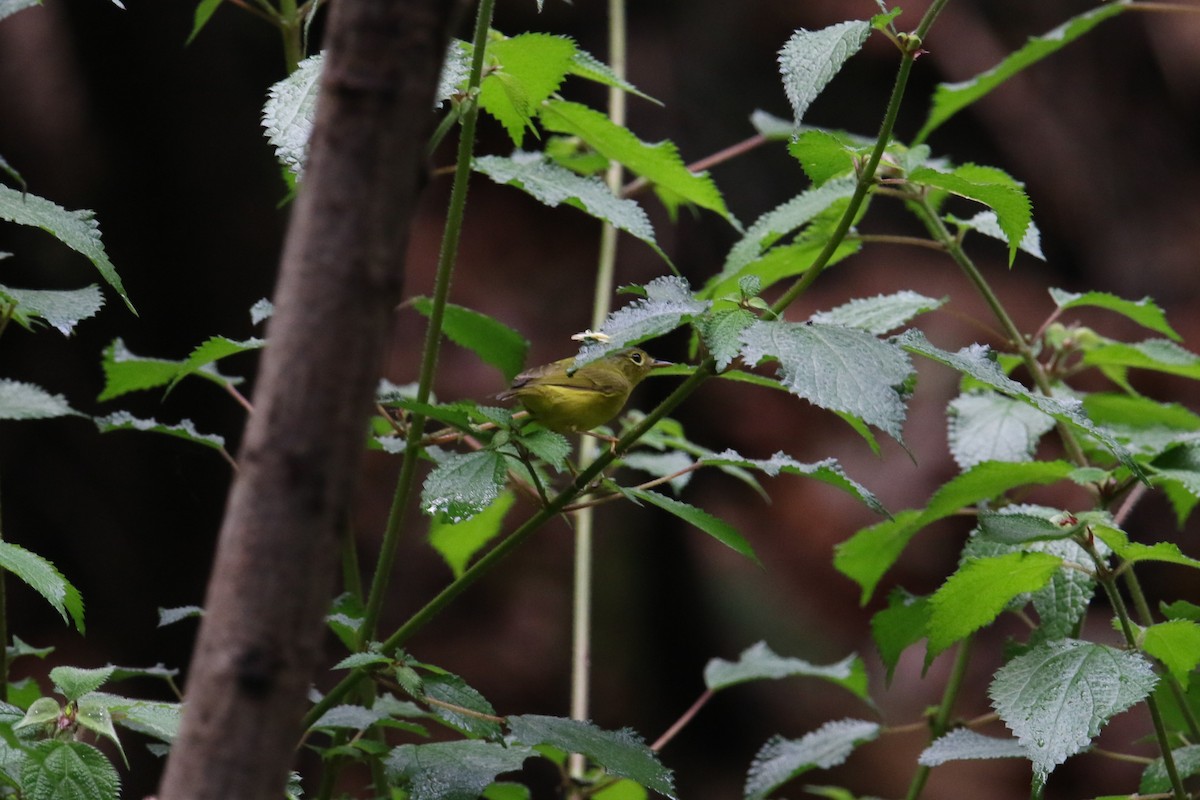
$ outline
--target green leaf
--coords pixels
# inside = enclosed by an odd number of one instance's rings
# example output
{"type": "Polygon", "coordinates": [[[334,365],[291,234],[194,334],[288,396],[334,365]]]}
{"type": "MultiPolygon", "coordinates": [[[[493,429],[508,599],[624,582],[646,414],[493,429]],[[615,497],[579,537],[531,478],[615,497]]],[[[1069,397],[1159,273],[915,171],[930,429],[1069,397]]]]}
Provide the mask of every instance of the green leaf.
{"type": "Polygon", "coordinates": [[[109,680],[114,670],[112,666],[95,669],[87,669],[63,666],[53,668],[50,672],[50,677],[59,692],[65,696],[68,701],[77,701],[84,695],[94,691],[109,680]]]}
{"type": "Polygon", "coordinates": [[[868,681],[865,664],[857,655],[851,655],[837,663],[825,666],[816,665],[800,659],[780,656],[773,652],[765,643],[760,641],[743,651],[736,663],[717,658],[710,660],[704,670],[704,680],[708,690],[717,691],[746,682],[769,679],[774,680],[791,677],[813,677],[827,680],[850,691],[861,699],[869,699],[868,681]]]}
{"type": "Polygon", "coordinates": [[[623,455],[620,460],[621,466],[645,472],[656,478],[664,478],[671,476],[668,484],[677,496],[690,481],[695,463],[691,457],[679,450],[672,450],[662,453],[654,453],[643,450],[639,450],[623,455]]]}
{"type": "MultiPolygon", "coordinates": [[[[1165,767],[1164,759],[1160,756],[1147,766],[1142,775],[1138,789],[1139,793],[1147,795],[1159,794],[1169,796],[1174,792],[1170,776],[1165,767]]],[[[1185,780],[1200,773],[1200,744],[1194,744],[1172,749],[1172,755],[1179,778],[1185,780]]]]}
{"type": "Polygon", "coordinates": [[[850,719],[829,722],[798,740],[789,740],[776,736],[767,741],[756,755],[749,769],[743,793],[745,800],[763,800],[792,779],[813,769],[827,769],[843,763],[859,744],[875,740],[881,731],[877,723],[850,719]]]}
{"type": "Polygon", "coordinates": [[[83,416],[83,414],[73,409],[62,395],[52,394],[34,384],[8,379],[0,379],[0,419],[20,420],[45,419],[66,416],[83,416]]]}
{"type": "MultiPolygon", "coordinates": [[[[41,0],[3,0],[0,4],[0,19],[3,19],[23,9],[36,6],[41,5],[41,0]]],[[[7,164],[0,158],[0,166],[7,166],[7,164]]]]}
{"type": "Polygon", "coordinates": [[[577,48],[570,62],[568,70],[570,74],[608,86],[618,88],[628,93],[633,94],[662,106],[660,102],[638,90],[633,84],[615,74],[610,66],[602,62],[590,53],[577,48]]]}
{"type": "Polygon", "coordinates": [[[44,598],[60,615],[66,623],[69,615],[77,630],[81,633],[85,631],[83,602],[78,590],[62,576],[52,563],[38,555],[10,542],[0,541],[0,566],[28,585],[44,598]]]}
{"type": "Polygon", "coordinates": [[[811,103],[840,70],[843,64],[861,48],[871,31],[870,22],[850,20],[815,31],[797,29],[781,49],[778,57],[785,93],[793,109],[794,123],[799,124],[811,103]]]}
{"type": "Polygon", "coordinates": [[[975,345],[950,353],[934,346],[917,329],[909,329],[893,340],[902,348],[953,368],[967,376],[1005,395],[1019,400],[1096,439],[1139,479],[1146,480],[1144,470],[1126,449],[1116,441],[1110,433],[1096,426],[1084,413],[1080,402],[1071,398],[1062,399],[1034,393],[1019,383],[1010,379],[996,363],[993,352],[981,345],[975,345]]]}
{"type": "MultiPolygon", "coordinates": [[[[184,378],[210,366],[219,360],[229,356],[262,349],[267,342],[260,338],[252,338],[245,340],[233,340],[223,336],[213,336],[194,349],[180,366],[179,370],[172,380],[171,388],[184,378]]],[[[212,380],[216,380],[212,371],[205,376],[212,380]]]]}
{"type": "MultiPolygon", "coordinates": [[[[699,296],[712,298],[725,295],[736,289],[737,279],[743,275],[746,268],[761,257],[765,251],[784,237],[801,229],[840,200],[845,200],[853,195],[855,188],[854,178],[832,180],[820,186],[805,191],[759,217],[746,231],[744,235],[730,250],[721,271],[707,282],[699,296]]],[[[762,280],[763,289],[770,286],[772,281],[762,280]]],[[[825,244],[821,242],[817,252],[825,244]]],[[[797,274],[804,269],[796,269],[797,274]]]]}
{"type": "Polygon", "coordinates": [[[119,797],[120,781],[116,770],[105,756],[95,747],[81,742],[52,740],[39,741],[28,747],[20,776],[22,800],[115,800],[119,797]]]}
{"type": "Polygon", "coordinates": [[[1133,563],[1141,561],[1150,561],[1166,563],[1200,569],[1200,561],[1183,554],[1175,543],[1163,541],[1150,545],[1129,541],[1125,533],[1114,527],[1097,525],[1093,529],[1095,536],[1111,548],[1116,555],[1126,562],[1133,563]]]}
{"type": "Polygon", "coordinates": [[[700,334],[709,352],[716,360],[717,370],[724,371],[739,354],[741,349],[741,333],[757,320],[757,316],[745,309],[736,307],[711,313],[702,317],[699,324],[700,334]]]}
{"type": "Polygon", "coordinates": [[[950,452],[961,469],[968,469],[985,461],[1004,462],[1018,462],[1032,459],[1041,437],[1056,426],[1054,419],[1026,403],[989,391],[975,390],[962,394],[948,404],[948,436],[950,452]]]}
{"type": "Polygon", "coordinates": [[[809,322],[857,328],[878,336],[885,334],[908,323],[917,316],[940,308],[949,298],[933,299],[912,291],[907,290],[888,295],[879,295],[867,298],[856,298],[831,310],[812,314],[809,322]]]}
{"type": "Polygon", "coordinates": [[[480,107],[498,120],[508,133],[515,146],[521,146],[525,130],[529,128],[540,104],[556,92],[571,66],[577,48],[571,39],[542,33],[527,33],[508,38],[489,41],[486,49],[485,76],[481,83],[479,98],[480,107]]]}
{"type": "Polygon", "coordinates": [[[494,451],[482,450],[469,453],[450,455],[438,464],[426,479],[422,493],[421,508],[428,515],[443,514],[452,522],[457,523],[477,514],[491,504],[498,496],[504,485],[506,473],[503,456],[494,451]]]}
{"type": "Polygon", "coordinates": [[[93,419],[101,433],[132,430],[159,433],[183,439],[225,453],[225,439],[217,434],[205,434],[197,431],[192,420],[186,419],[174,424],[160,422],[152,418],[148,419],[137,418],[125,411],[120,411],[93,419]]]}
{"type": "Polygon", "coordinates": [[[1067,478],[1076,468],[1065,461],[1016,463],[983,462],[943,485],[933,496],[925,509],[901,511],[889,519],[858,531],[853,537],[837,546],[834,563],[836,568],[863,587],[862,604],[868,601],[882,576],[896,560],[910,541],[921,529],[966,507],[995,498],[1014,488],[1029,485],[1045,485],[1067,478]]]}
{"type": "MultiPolygon", "coordinates": [[[[951,215],[947,218],[961,229],[972,230],[994,239],[1008,243],[1008,237],[1000,226],[998,218],[994,211],[986,210],[977,213],[969,220],[961,220],[951,215]]],[[[1036,224],[1031,220],[1024,234],[1017,248],[1043,261],[1047,261],[1041,248],[1040,232],[1036,224]]]]}
{"type": "Polygon", "coordinates": [[[172,743],[177,735],[182,717],[182,704],[158,701],[132,700],[117,697],[115,701],[110,701],[108,706],[115,722],[122,727],[167,743],[172,743]]]}
{"type": "Polygon", "coordinates": [[[942,189],[983,204],[995,212],[998,225],[1009,245],[1009,262],[1011,266],[1032,222],[1031,205],[1022,185],[998,169],[969,164],[955,168],[952,172],[943,172],[930,167],[919,167],[908,174],[910,183],[942,189]]]}
{"type": "Polygon", "coordinates": [[[177,372],[182,362],[155,358],[138,357],[128,350],[122,339],[116,338],[105,351],[102,366],[106,380],[105,387],[97,399],[101,401],[110,400],[127,393],[167,385],[177,372]]]}
{"type": "Polygon", "coordinates": [[[667,333],[705,312],[712,303],[694,298],[686,279],[674,276],[662,276],[645,285],[644,296],[610,314],[602,326],[602,332],[607,338],[603,341],[590,341],[582,346],[573,363],[576,369],[611,352],[667,333]]]}
{"type": "Polygon", "coordinates": [[[988,511],[981,511],[978,516],[978,528],[980,535],[991,541],[1004,544],[1023,544],[1036,541],[1060,539],[1071,535],[1080,527],[1069,519],[1061,520],[1051,520],[1045,516],[1034,513],[1027,514],[1013,511],[1011,506],[998,512],[988,511]]]}
{"type": "Polygon", "coordinates": [[[729,212],[716,186],[706,172],[692,173],[684,164],[675,145],[665,141],[653,145],[642,142],[633,133],[615,124],[604,114],[577,103],[552,99],[543,105],[541,115],[542,124],[550,131],[577,136],[608,158],[619,162],[658,187],[666,190],[680,200],[715,212],[736,226],[737,222],[729,212]]]}
{"type": "Polygon", "coordinates": [[[0,185],[0,219],[24,225],[40,228],[54,236],[62,243],[89,259],[106,282],[117,292],[131,312],[136,312],[124,289],[121,279],[106,253],[102,244],[100,230],[92,211],[69,211],[43,198],[0,185]]]}
{"type": "Polygon", "coordinates": [[[194,13],[193,26],[191,31],[185,42],[185,46],[189,45],[206,25],[223,0],[201,0],[194,13]]]}
{"type": "Polygon", "coordinates": [[[632,235],[646,243],[665,260],[670,261],[656,242],[653,226],[642,207],[634,200],[615,196],[605,183],[596,177],[584,177],[551,161],[542,154],[517,151],[510,157],[484,156],[475,159],[472,167],[497,183],[515,186],[549,207],[565,203],[632,235]]]}
{"type": "Polygon", "coordinates": [[[58,701],[51,697],[40,697],[29,706],[21,719],[13,725],[14,731],[25,727],[46,725],[57,721],[63,710],[58,701]]]}
{"type": "Polygon", "coordinates": [[[750,365],[769,358],[780,362],[778,375],[789,391],[823,408],[849,414],[885,432],[899,442],[903,442],[902,426],[906,416],[906,385],[914,374],[910,359],[900,349],[861,330],[832,325],[759,322],[743,332],[743,356],[750,365]]]}
{"type": "Polygon", "coordinates": [[[301,176],[307,159],[309,141],[315,116],[317,97],[319,93],[324,53],[318,53],[302,60],[290,75],[271,86],[263,109],[262,122],[268,141],[274,146],[277,159],[296,176],[301,176]]]}
{"type": "Polygon", "coordinates": [[[967,81],[939,84],[935,89],[928,118],[914,139],[916,143],[925,141],[931,132],[955,114],[984,96],[1011,77],[1077,39],[1101,22],[1129,8],[1132,4],[1126,0],[1118,0],[1101,5],[1075,17],[1042,36],[1030,38],[1026,45],[1011,53],[997,65],[967,81]]]}
{"type": "MultiPolygon", "coordinates": [[[[474,352],[482,361],[500,370],[506,381],[510,381],[522,369],[529,346],[529,341],[512,328],[491,317],[455,304],[447,303],[444,309],[442,328],[444,334],[458,345],[474,352]]],[[[432,300],[422,296],[413,298],[410,303],[422,315],[428,318],[432,310],[432,300]]]]}
{"type": "Polygon", "coordinates": [[[761,566],[761,562],[748,542],[731,525],[700,509],[669,497],[650,491],[634,488],[630,488],[625,491],[635,497],[658,507],[676,516],[711,536],[723,544],[761,566]]]}
{"type": "Polygon", "coordinates": [[[505,491],[500,493],[492,503],[470,519],[452,523],[443,515],[435,516],[430,526],[429,536],[431,544],[447,563],[456,579],[461,576],[470,560],[500,532],[504,518],[514,500],[513,493],[505,491]]]}
{"type": "Polygon", "coordinates": [[[832,178],[853,172],[856,159],[860,149],[854,146],[845,137],[828,130],[812,128],[799,133],[794,137],[788,147],[789,153],[799,161],[804,171],[814,186],[820,186],[832,178]]]}
{"type": "Polygon", "coordinates": [[[367,708],[363,706],[345,704],[332,707],[326,712],[312,725],[312,729],[365,731],[389,716],[381,709],[367,708]]]}
{"type": "Polygon", "coordinates": [[[994,621],[1016,596],[1043,588],[1062,564],[1062,559],[1046,553],[1014,552],[1001,557],[970,559],[930,597],[930,614],[928,626],[929,656],[930,660],[958,641],[994,621]]]}
{"type": "Polygon", "coordinates": [[[471,43],[458,39],[452,39],[448,45],[439,79],[436,95],[436,106],[440,107],[445,102],[464,90],[470,73],[474,49],[471,43]]]}
{"type": "Polygon", "coordinates": [[[671,771],[662,766],[655,755],[636,734],[628,730],[612,731],[603,730],[588,722],[541,715],[518,715],[507,718],[512,738],[518,743],[530,746],[549,745],[570,753],[581,753],[613,775],[633,780],[643,786],[669,798],[675,797],[671,771]]]}
{"type": "Polygon", "coordinates": [[[817,462],[805,464],[797,461],[781,451],[777,452],[769,459],[753,459],[745,457],[729,448],[722,452],[705,456],[700,459],[703,464],[733,466],[762,471],[772,478],[782,473],[810,477],[836,487],[854,496],[877,513],[886,514],[886,510],[872,492],[862,485],[847,476],[837,459],[829,458],[817,462]]]}
{"type": "Polygon", "coordinates": [[[1143,631],[1141,645],[1146,652],[1164,664],[1172,676],[1176,678],[1186,690],[1188,686],[1190,673],[1200,664],[1200,626],[1196,622],[1185,620],[1171,620],[1150,626],[1143,631]]]}
{"type": "Polygon", "coordinates": [[[459,676],[440,670],[423,678],[422,687],[425,695],[441,703],[430,704],[430,710],[438,720],[472,738],[499,739],[501,732],[499,723],[487,717],[496,717],[496,711],[483,695],[468,684],[459,676]]]}
{"type": "Polygon", "coordinates": [[[1099,367],[1108,373],[1122,377],[1128,368],[1138,368],[1176,375],[1200,381],[1200,357],[1175,343],[1165,339],[1155,339],[1133,344],[1115,342],[1089,349],[1084,353],[1083,364],[1099,367]]]}
{"type": "Polygon", "coordinates": [[[76,720],[81,727],[91,731],[99,736],[109,739],[117,749],[128,769],[129,763],[113,724],[112,715],[103,695],[93,695],[81,697],[77,705],[76,720]]]}
{"type": "Polygon", "coordinates": [[[477,800],[486,787],[500,774],[520,770],[525,759],[538,755],[531,748],[517,746],[507,746],[492,742],[462,740],[414,745],[408,744],[394,748],[383,762],[389,779],[406,787],[410,800],[477,800]]]}
{"type": "Polygon", "coordinates": [[[966,728],[957,728],[937,739],[919,755],[918,763],[929,768],[940,766],[951,761],[1005,758],[1028,758],[1025,750],[1016,739],[1000,739],[980,734],[966,728]]]}
{"type": "Polygon", "coordinates": [[[1170,326],[1162,309],[1151,298],[1146,297],[1139,301],[1131,301],[1106,292],[1092,291],[1084,293],[1075,293],[1051,287],[1049,292],[1056,305],[1063,310],[1082,307],[1095,307],[1114,312],[1146,328],[1162,334],[1177,342],[1182,341],[1182,337],[1170,326]]]}
{"type": "Polygon", "coordinates": [[[26,328],[31,328],[34,320],[42,320],[68,337],[79,322],[95,315],[105,303],[99,285],[92,284],[81,289],[73,290],[41,290],[19,289],[0,285],[0,298],[13,305],[12,318],[26,328]]]}
{"type": "Polygon", "coordinates": [[[888,596],[888,607],[874,614],[871,619],[871,631],[882,661],[886,668],[886,680],[889,686],[900,657],[906,649],[925,637],[930,613],[928,598],[915,596],[897,587],[888,596]]]}
{"type": "Polygon", "coordinates": [[[1041,785],[1053,768],[1086,747],[1110,718],[1145,698],[1155,686],[1156,678],[1150,665],[1138,654],[1076,639],[1044,643],[1013,659],[997,671],[989,692],[995,709],[1026,750],[1034,765],[1035,785],[1041,785]]]}

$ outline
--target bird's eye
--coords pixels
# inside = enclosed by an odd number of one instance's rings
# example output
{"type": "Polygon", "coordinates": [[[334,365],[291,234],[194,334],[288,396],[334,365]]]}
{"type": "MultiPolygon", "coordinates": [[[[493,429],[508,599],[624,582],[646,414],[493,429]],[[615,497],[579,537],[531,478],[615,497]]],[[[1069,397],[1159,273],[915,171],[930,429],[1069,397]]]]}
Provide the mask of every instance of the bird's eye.
{"type": "Polygon", "coordinates": [[[641,365],[643,361],[643,354],[637,351],[635,351],[630,353],[630,360],[636,365],[641,365]]]}

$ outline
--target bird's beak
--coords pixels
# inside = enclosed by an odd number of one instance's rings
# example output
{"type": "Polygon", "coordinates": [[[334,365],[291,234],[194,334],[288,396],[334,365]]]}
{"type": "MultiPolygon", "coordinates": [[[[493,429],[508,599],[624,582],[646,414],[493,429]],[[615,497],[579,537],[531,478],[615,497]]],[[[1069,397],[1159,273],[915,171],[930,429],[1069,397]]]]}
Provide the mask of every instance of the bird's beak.
{"type": "Polygon", "coordinates": [[[665,367],[674,365],[674,362],[667,361],[663,360],[656,359],[652,361],[650,366],[653,368],[665,367]]]}

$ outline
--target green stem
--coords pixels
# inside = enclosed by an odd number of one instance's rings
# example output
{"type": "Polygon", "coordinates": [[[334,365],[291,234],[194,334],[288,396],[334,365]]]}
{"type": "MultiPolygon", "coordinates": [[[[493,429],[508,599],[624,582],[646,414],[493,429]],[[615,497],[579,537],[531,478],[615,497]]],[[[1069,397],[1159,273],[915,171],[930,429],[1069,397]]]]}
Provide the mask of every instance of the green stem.
{"type": "MultiPolygon", "coordinates": [[[[571,719],[586,720],[590,718],[589,708],[593,582],[593,554],[594,508],[586,505],[575,513],[575,542],[572,616],[573,620],[570,701],[571,719]]],[[[591,329],[600,330],[611,309],[617,247],[617,228],[605,222],[602,227],[594,292],[591,329]]],[[[617,81],[623,81],[626,71],[626,29],[625,0],[609,0],[609,56],[610,66],[617,81]]],[[[619,87],[610,87],[608,93],[608,111],[611,122],[623,128],[626,123],[626,95],[619,87]]],[[[623,165],[615,159],[610,161],[605,178],[609,190],[615,195],[619,193],[624,175],[623,165]]],[[[598,450],[595,439],[584,435],[580,442],[579,464],[583,469],[595,460],[598,450]]],[[[568,769],[572,778],[582,778],[586,770],[586,761],[580,754],[571,754],[568,769]]]]}
{"type": "MultiPolygon", "coordinates": [[[[952,670],[936,713],[930,725],[930,741],[934,741],[944,735],[949,728],[953,708],[965,677],[970,658],[970,653],[973,642],[973,636],[969,636],[960,643],[952,670]]],[[[920,765],[914,775],[906,795],[906,800],[916,800],[920,795],[928,779],[931,767],[920,765]]]]}
{"type": "MultiPolygon", "coordinates": [[[[1200,740],[1200,722],[1197,718],[1182,686],[1177,678],[1168,671],[1164,678],[1188,727],[1189,734],[1193,740],[1200,740]]],[[[1136,575],[1131,568],[1122,573],[1134,607],[1143,626],[1151,626],[1155,621],[1136,575]]]]}
{"type": "Polygon", "coordinates": [[[286,71],[289,75],[295,71],[303,55],[302,40],[302,34],[303,24],[302,15],[298,13],[296,0],[280,0],[277,21],[281,32],[286,71]]]}
{"type": "MultiPolygon", "coordinates": [[[[444,315],[464,217],[478,115],[478,104],[472,103],[463,113],[456,167],[437,270],[418,384],[417,401],[428,403],[439,353],[444,315]]],[[[360,648],[374,638],[407,509],[412,497],[425,419],[423,415],[414,413],[410,421],[402,466],[387,523],[359,634],[360,648]]],[[[474,52],[468,87],[470,93],[480,84],[487,38],[495,0],[480,0],[474,34],[474,52]]]]}

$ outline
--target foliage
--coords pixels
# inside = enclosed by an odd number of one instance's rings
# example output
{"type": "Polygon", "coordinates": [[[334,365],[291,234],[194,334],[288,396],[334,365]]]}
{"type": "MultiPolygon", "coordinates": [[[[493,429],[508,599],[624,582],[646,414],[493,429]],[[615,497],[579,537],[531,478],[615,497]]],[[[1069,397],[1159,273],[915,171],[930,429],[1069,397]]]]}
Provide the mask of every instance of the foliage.
{"type": "MultiPolygon", "coordinates": [[[[782,90],[794,119],[755,123],[783,133],[800,179],[794,195],[743,227],[709,173],[689,168],[674,142],[647,142],[605,112],[568,98],[580,79],[643,97],[634,85],[568,38],[541,32],[504,35],[482,13],[475,41],[452,41],[438,94],[439,125],[429,152],[467,115],[485,112],[516,149],[509,154],[476,154],[462,164],[547,206],[568,205],[650,246],[671,273],[626,289],[631,299],[581,340],[574,368],[625,347],[684,330],[696,358],[661,372],[684,381],[650,414],[627,413],[605,432],[612,446],[595,458],[572,460],[572,443],[512,410],[470,400],[439,401],[429,396],[431,357],[417,389],[381,383],[368,446],[428,467],[419,496],[432,546],[452,572],[453,582],[388,636],[377,631],[380,597],[350,581],[326,621],[349,652],[335,667],[345,676],[306,713],[306,743],[321,752],[325,777],[304,782],[326,793],[341,768],[360,762],[370,767],[375,795],[433,800],[529,796],[508,778],[535,758],[561,769],[574,797],[675,797],[674,776],[657,755],[669,736],[649,746],[635,733],[562,717],[500,713],[464,679],[404,650],[415,632],[547,520],[583,507],[618,501],[675,517],[759,565],[754,540],[685,495],[694,472],[713,469],[765,493],[756,475],[811,478],[838,489],[880,517],[836,546],[834,568],[857,584],[867,605],[916,536],[953,516],[975,523],[942,585],[922,596],[893,585],[870,627],[889,684],[903,653],[925,641],[925,664],[951,649],[965,670],[972,639],[1010,615],[1028,621],[1029,631],[993,666],[988,698],[1012,736],[1001,739],[949,723],[960,685],[953,682],[931,717],[909,796],[919,794],[929,770],[954,760],[1017,758],[1030,762],[1032,795],[1040,796],[1057,765],[1087,750],[1111,718],[1140,703],[1150,711],[1160,757],[1146,767],[1139,790],[1186,798],[1182,780],[1200,770],[1194,674],[1200,662],[1200,612],[1180,600],[1153,614],[1137,581],[1146,561],[1186,571],[1200,567],[1176,542],[1125,528],[1132,505],[1152,490],[1166,496],[1182,526],[1200,498],[1200,416],[1179,404],[1154,400],[1133,389],[1135,370],[1200,380],[1200,363],[1153,300],[1048,288],[1054,311],[1034,333],[1018,330],[965,248],[980,236],[1005,242],[1010,267],[1027,256],[1045,260],[1026,185],[997,167],[955,161],[924,144],[931,132],[997,86],[1138,3],[1118,0],[1071,18],[970,81],[935,88],[926,124],[911,142],[898,141],[892,129],[910,70],[943,4],[936,3],[911,33],[895,30],[899,9],[789,36],[778,54],[782,90]],[[920,506],[890,511],[833,457],[806,464],[781,451],[762,458],[691,440],[669,413],[710,377],[777,390],[837,415],[878,452],[877,431],[906,447],[905,424],[917,387],[914,357],[953,374],[960,391],[947,405],[948,453],[960,469],[920,506]],[[858,230],[876,203],[902,203],[932,246],[963,272],[989,305],[1007,341],[999,349],[967,341],[954,350],[935,346],[914,323],[951,301],[910,291],[852,299],[798,321],[783,312],[833,265],[874,244],[858,230]],[[894,43],[901,66],[881,130],[875,139],[801,124],[809,106],[872,35],[894,43]],[[674,219],[680,209],[714,217],[737,234],[719,270],[696,289],[676,271],[635,191],[614,192],[599,176],[614,162],[638,176],[674,219]],[[1104,311],[1150,332],[1153,338],[1127,342],[1059,319],[1079,307],[1104,311]],[[1102,598],[1110,604],[1121,646],[1084,638],[1083,620],[1102,598]],[[1025,504],[1020,496],[1039,486],[1063,506],[1025,504]],[[518,496],[536,505],[533,516],[512,525],[518,496]],[[977,213],[964,220],[950,212],[966,203],[977,213]]],[[[0,721],[0,792],[23,798],[116,798],[117,768],[82,733],[109,741],[124,760],[119,726],[169,746],[179,725],[180,705],[107,695],[104,684],[139,674],[174,682],[171,670],[52,668],[53,694],[7,683],[0,721]]],[[[841,687],[875,719],[841,718],[791,740],[777,734],[763,744],[746,771],[745,798],[773,797],[798,776],[838,765],[895,727],[881,717],[868,684],[868,663],[855,653],[827,666],[776,653],[761,641],[732,662],[714,657],[703,671],[706,699],[751,681],[812,678],[841,687]]],[[[284,32],[290,75],[267,92],[262,124],[291,182],[302,177],[323,62],[320,52],[302,60],[305,33],[320,3],[258,11],[284,32]]],[[[213,335],[180,360],[134,355],[118,338],[102,352],[103,402],[203,378],[249,409],[229,360],[265,347],[266,339],[213,335]]],[[[18,172],[0,160],[12,187],[0,186],[0,220],[44,229],[87,260],[129,310],[134,307],[101,241],[95,218],[28,193],[18,172]]],[[[407,303],[430,322],[432,354],[443,336],[510,379],[522,370],[530,343],[509,326],[437,294],[407,303]]],[[[90,417],[101,431],[154,431],[202,444],[233,463],[222,436],[121,411],[93,418],[37,383],[0,377],[0,420],[90,417]]],[[[33,332],[48,327],[68,336],[105,306],[100,285],[66,291],[0,286],[0,317],[33,332]]],[[[85,609],[79,593],[49,560],[0,540],[0,570],[27,584],[82,635],[85,609]]],[[[204,0],[196,8],[194,38],[216,12],[220,0],[204,0]]],[[[14,639],[9,658],[50,655],[14,639]]],[[[200,613],[191,607],[162,612],[163,625],[200,613]]],[[[405,506],[397,504],[386,536],[405,526],[405,506]]],[[[0,19],[28,4],[0,2],[0,19]]],[[[256,305],[251,322],[262,323],[270,305],[256,305]]],[[[826,796],[851,796],[847,789],[820,787],[826,796]]]]}

